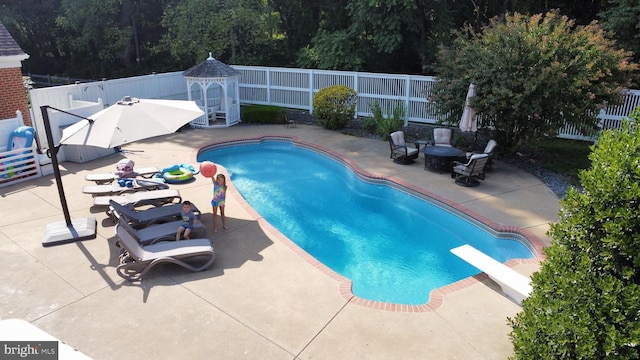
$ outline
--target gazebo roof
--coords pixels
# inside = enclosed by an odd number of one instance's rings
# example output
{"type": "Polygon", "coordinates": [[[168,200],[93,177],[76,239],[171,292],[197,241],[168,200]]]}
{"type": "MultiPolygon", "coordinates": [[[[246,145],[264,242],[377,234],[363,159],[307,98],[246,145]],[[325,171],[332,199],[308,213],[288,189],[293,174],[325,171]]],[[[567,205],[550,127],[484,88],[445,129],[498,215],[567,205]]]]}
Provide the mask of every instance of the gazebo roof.
{"type": "Polygon", "coordinates": [[[210,78],[221,77],[232,77],[241,75],[240,71],[234,69],[230,66],[219,61],[213,58],[210,53],[208,59],[184,71],[183,75],[186,77],[203,78],[212,77],[210,78]]]}

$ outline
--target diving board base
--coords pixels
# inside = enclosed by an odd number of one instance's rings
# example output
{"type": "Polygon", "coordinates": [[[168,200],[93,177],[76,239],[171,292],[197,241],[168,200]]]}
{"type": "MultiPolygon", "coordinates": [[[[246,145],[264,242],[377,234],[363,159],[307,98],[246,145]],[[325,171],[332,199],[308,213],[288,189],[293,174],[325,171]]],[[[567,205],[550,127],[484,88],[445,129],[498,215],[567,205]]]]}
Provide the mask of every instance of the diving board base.
{"type": "Polygon", "coordinates": [[[97,222],[95,217],[88,217],[84,218],[72,219],[70,226],[64,221],[47,224],[41,246],[45,247],[59,245],[73,242],[87,240],[96,238],[96,230],[97,222]]]}
{"type": "Polygon", "coordinates": [[[467,244],[450,250],[455,255],[485,273],[500,286],[504,294],[515,301],[517,304],[521,305],[523,300],[527,298],[532,291],[531,279],[519,273],[469,245],[467,244]]]}

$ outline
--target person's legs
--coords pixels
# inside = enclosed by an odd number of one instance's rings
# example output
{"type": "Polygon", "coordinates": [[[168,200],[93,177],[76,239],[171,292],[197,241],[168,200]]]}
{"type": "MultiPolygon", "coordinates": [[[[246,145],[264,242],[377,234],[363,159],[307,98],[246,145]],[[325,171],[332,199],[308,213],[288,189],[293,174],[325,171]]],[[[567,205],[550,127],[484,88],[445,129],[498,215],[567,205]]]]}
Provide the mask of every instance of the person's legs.
{"type": "Polygon", "coordinates": [[[192,230],[189,228],[187,228],[184,232],[184,238],[186,239],[190,239],[190,234],[192,230]]]}
{"type": "Polygon", "coordinates": [[[184,227],[182,226],[180,226],[177,231],[176,236],[176,241],[179,241],[181,238],[182,232],[184,231],[184,227]]]}
{"type": "Polygon", "coordinates": [[[228,229],[226,225],[225,207],[226,206],[222,205],[220,207],[220,213],[223,229],[228,229]]]}
{"type": "Polygon", "coordinates": [[[213,206],[213,226],[214,232],[217,232],[217,225],[216,221],[217,217],[217,212],[218,208],[217,206],[213,206]]]}

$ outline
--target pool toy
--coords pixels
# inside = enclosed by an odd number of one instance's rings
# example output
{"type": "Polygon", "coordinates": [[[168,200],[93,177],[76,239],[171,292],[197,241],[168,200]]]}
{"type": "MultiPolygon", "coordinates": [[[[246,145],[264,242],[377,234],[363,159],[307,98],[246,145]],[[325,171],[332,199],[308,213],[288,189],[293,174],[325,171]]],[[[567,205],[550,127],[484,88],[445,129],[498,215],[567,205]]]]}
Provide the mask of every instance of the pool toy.
{"type": "Polygon", "coordinates": [[[7,146],[7,151],[10,151],[22,148],[30,148],[32,145],[35,133],[35,129],[33,127],[25,126],[20,126],[11,132],[7,146]]]}
{"type": "MultiPolygon", "coordinates": [[[[24,148],[30,148],[32,145],[35,133],[35,129],[33,127],[25,126],[20,126],[10,133],[6,152],[24,148]]],[[[23,158],[17,158],[18,154],[7,156],[8,159],[4,161],[0,160],[0,172],[8,171],[15,168],[9,164],[23,160],[23,158]]],[[[13,177],[21,171],[13,171],[0,174],[0,178],[5,179],[13,177]]]]}
{"type": "Polygon", "coordinates": [[[199,173],[199,170],[196,170],[194,166],[189,164],[175,164],[161,170],[161,177],[168,183],[181,183],[186,182],[191,180],[195,174],[199,173]]]}
{"type": "Polygon", "coordinates": [[[216,174],[217,170],[217,166],[213,163],[209,161],[205,161],[200,164],[200,173],[205,177],[210,178],[214,176],[216,174]]]}

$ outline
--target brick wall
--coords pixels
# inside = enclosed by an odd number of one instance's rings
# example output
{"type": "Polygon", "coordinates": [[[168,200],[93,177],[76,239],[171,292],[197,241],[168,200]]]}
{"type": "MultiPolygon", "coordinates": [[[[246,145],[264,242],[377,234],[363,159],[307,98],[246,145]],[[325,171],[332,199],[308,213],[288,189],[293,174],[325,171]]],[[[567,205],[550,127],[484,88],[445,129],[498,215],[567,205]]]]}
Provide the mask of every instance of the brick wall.
{"type": "Polygon", "coordinates": [[[29,114],[26,95],[22,80],[21,68],[0,68],[0,120],[4,119],[15,118],[17,109],[21,111],[26,126],[31,126],[30,112],[29,114]]]}

